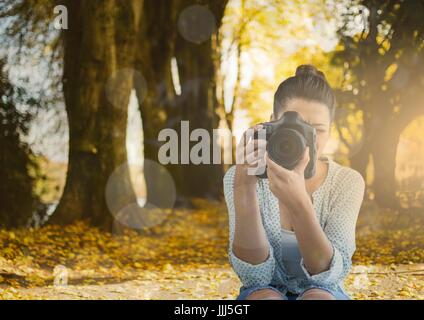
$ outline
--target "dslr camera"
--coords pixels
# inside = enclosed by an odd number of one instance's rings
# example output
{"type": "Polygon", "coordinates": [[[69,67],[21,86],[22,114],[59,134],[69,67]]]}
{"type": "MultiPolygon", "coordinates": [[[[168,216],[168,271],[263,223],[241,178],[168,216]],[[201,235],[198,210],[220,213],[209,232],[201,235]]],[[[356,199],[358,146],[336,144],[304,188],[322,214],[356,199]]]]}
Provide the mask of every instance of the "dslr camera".
{"type": "MultiPolygon", "coordinates": [[[[307,146],[309,146],[309,154],[310,160],[304,172],[305,179],[308,179],[315,175],[316,167],[316,130],[302,119],[298,113],[294,111],[286,111],[280,119],[262,124],[267,144],[266,148],[269,158],[279,165],[289,170],[294,169],[301,159],[307,146]]],[[[259,139],[263,138],[263,134],[259,134],[257,130],[252,138],[259,139]]],[[[256,175],[261,178],[267,178],[266,169],[263,174],[256,175]]]]}

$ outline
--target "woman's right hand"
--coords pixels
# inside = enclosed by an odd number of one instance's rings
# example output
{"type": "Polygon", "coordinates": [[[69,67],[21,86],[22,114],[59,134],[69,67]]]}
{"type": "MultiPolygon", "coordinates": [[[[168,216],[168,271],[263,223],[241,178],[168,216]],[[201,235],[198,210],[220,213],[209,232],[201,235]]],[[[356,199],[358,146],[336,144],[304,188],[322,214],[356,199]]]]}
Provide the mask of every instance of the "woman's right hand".
{"type": "Polygon", "coordinates": [[[265,164],[264,156],[265,152],[266,141],[259,139],[253,139],[254,133],[262,128],[261,124],[251,128],[246,131],[237,147],[236,156],[236,168],[234,180],[234,191],[233,189],[235,214],[234,221],[234,237],[232,245],[232,251],[237,258],[254,265],[262,263],[266,261],[270,254],[269,243],[263,226],[256,187],[256,183],[258,179],[255,173],[259,174],[264,172],[258,172],[258,167],[265,164]]]}
{"type": "Polygon", "coordinates": [[[263,128],[262,124],[259,124],[246,130],[241,138],[236,150],[236,171],[235,180],[236,184],[256,184],[258,178],[257,175],[264,173],[266,164],[265,159],[266,145],[266,141],[262,139],[253,139],[254,133],[263,128]]]}

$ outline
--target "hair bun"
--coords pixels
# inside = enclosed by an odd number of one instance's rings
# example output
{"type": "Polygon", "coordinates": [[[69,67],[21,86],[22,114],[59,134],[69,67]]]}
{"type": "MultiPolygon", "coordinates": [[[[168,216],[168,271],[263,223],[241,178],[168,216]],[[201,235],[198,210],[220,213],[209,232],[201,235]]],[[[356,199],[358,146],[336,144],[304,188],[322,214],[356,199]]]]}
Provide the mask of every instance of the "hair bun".
{"type": "Polygon", "coordinates": [[[310,64],[305,64],[297,67],[296,71],[295,76],[311,76],[309,75],[317,76],[325,80],[326,80],[324,73],[320,71],[314,66],[310,64]]]}

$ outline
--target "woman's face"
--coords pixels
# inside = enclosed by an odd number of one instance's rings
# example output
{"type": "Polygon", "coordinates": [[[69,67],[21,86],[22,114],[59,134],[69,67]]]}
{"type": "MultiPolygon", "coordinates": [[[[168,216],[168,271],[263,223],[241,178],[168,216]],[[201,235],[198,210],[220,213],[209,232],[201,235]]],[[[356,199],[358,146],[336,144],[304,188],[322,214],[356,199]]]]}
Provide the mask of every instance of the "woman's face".
{"type": "MultiPolygon", "coordinates": [[[[318,159],[321,156],[329,137],[330,131],[330,113],[328,107],[324,104],[317,102],[313,101],[309,101],[299,98],[295,98],[290,100],[289,101],[286,107],[277,114],[277,119],[281,118],[284,112],[289,111],[296,111],[303,119],[306,122],[312,126],[316,129],[317,155],[318,159]]],[[[275,120],[274,114],[271,118],[271,120],[275,120]]]]}

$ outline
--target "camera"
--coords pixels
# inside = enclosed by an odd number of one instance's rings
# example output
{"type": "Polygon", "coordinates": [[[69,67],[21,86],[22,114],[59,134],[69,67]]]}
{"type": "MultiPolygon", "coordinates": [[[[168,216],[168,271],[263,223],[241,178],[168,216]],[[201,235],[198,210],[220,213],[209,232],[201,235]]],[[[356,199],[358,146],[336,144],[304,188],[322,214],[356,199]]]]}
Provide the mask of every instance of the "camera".
{"type": "MultiPolygon", "coordinates": [[[[304,121],[296,111],[286,111],[280,119],[262,124],[267,144],[266,148],[269,158],[279,165],[290,170],[294,169],[301,159],[307,146],[309,146],[309,154],[310,160],[304,172],[304,177],[308,179],[315,175],[316,167],[316,129],[304,121]]],[[[259,139],[263,138],[257,130],[252,138],[259,139]]],[[[260,178],[267,178],[267,174],[265,169],[265,173],[257,175],[260,178]]]]}

